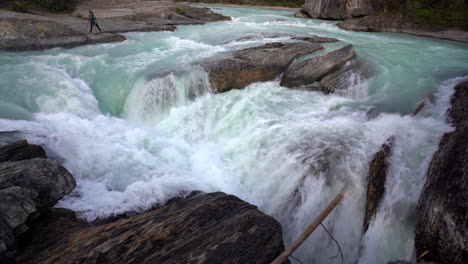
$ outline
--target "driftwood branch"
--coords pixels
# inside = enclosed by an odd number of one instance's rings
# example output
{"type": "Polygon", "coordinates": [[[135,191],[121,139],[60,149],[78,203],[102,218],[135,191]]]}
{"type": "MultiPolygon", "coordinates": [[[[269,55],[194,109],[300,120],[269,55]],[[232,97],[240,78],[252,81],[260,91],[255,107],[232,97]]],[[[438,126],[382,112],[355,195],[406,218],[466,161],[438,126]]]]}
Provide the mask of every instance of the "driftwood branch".
{"type": "Polygon", "coordinates": [[[291,254],[306,240],[309,236],[321,223],[333,210],[339,203],[343,199],[344,193],[347,191],[345,186],[339,193],[328,205],[321,213],[296,240],[284,251],[273,261],[269,264],[280,264],[284,263],[291,254]]]}
{"type": "Polygon", "coordinates": [[[336,256],[335,256],[330,259],[333,259],[337,257],[339,254],[341,257],[341,263],[343,264],[344,260],[344,259],[341,247],[338,242],[334,237],[322,223],[319,224],[322,226],[322,227],[328,234],[336,244],[338,248],[338,252],[336,256]]]}

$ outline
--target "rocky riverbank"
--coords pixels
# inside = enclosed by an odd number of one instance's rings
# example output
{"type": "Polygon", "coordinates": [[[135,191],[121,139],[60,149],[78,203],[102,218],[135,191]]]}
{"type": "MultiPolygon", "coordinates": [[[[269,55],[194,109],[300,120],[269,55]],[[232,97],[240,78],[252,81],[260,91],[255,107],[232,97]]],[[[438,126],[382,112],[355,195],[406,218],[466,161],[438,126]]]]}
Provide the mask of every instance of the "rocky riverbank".
{"type": "Polygon", "coordinates": [[[26,14],[0,10],[0,50],[17,51],[49,49],[47,48],[62,47],[68,48],[81,45],[124,41],[125,37],[116,33],[121,33],[135,31],[172,31],[176,29],[176,25],[199,24],[203,24],[207,22],[229,20],[231,18],[213,12],[207,8],[199,8],[187,5],[174,4],[165,6],[162,8],[119,13],[111,15],[103,13],[102,19],[100,19],[100,11],[95,11],[98,18],[98,22],[104,33],[94,34],[89,33],[89,24],[88,20],[81,17],[87,17],[78,11],[73,16],[44,14],[42,15],[26,14]]]}
{"type": "Polygon", "coordinates": [[[468,42],[468,31],[456,29],[449,29],[439,30],[429,25],[417,24],[406,19],[402,15],[394,14],[387,14],[385,15],[373,15],[360,18],[348,19],[343,22],[338,23],[337,26],[346,30],[370,32],[384,32],[403,33],[426,37],[458,41],[468,42]]]}
{"type": "MultiPolygon", "coordinates": [[[[378,3],[367,0],[353,0],[349,1],[329,0],[306,0],[304,5],[295,15],[296,17],[307,18],[313,18],[344,21],[337,24],[342,29],[355,31],[378,32],[386,32],[403,33],[426,37],[466,42],[468,42],[468,31],[460,29],[454,26],[438,26],[427,23],[423,23],[415,19],[411,19],[407,16],[401,15],[403,14],[397,11],[406,9],[405,1],[400,3],[394,3],[390,6],[396,10],[388,13],[386,4],[378,3]]],[[[429,9],[423,9],[427,12],[433,12],[429,9]]],[[[447,20],[452,18],[446,17],[447,20]]]]}
{"type": "Polygon", "coordinates": [[[234,196],[223,193],[211,193],[193,192],[180,198],[173,199],[164,205],[143,213],[134,213],[106,219],[90,224],[78,218],[72,210],[53,207],[63,196],[69,194],[76,185],[72,175],[58,163],[47,159],[45,151],[39,146],[29,144],[24,140],[0,146],[0,263],[260,263],[269,263],[284,250],[281,226],[276,220],[234,196]]]}

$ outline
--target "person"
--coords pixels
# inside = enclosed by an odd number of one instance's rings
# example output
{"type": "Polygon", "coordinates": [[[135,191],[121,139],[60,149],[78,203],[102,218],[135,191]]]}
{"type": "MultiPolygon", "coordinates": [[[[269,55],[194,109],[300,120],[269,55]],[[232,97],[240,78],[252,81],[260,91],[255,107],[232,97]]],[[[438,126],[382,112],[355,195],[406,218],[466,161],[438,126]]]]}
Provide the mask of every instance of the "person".
{"type": "Polygon", "coordinates": [[[93,26],[96,25],[96,27],[100,30],[98,31],[102,32],[98,24],[97,25],[97,20],[95,16],[94,17],[94,13],[90,10],[89,9],[89,13],[90,27],[90,33],[92,33],[93,26]]]}

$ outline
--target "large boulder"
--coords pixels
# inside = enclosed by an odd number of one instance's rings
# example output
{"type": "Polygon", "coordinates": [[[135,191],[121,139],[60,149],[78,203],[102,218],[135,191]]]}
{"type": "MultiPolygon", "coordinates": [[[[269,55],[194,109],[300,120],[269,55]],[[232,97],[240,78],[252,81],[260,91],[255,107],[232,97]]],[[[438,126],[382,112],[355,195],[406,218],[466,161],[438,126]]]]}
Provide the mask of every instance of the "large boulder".
{"type": "Polygon", "coordinates": [[[157,209],[102,225],[93,226],[76,218],[74,212],[64,209],[54,209],[39,222],[28,245],[18,256],[17,262],[22,263],[122,263],[233,263],[269,263],[284,250],[281,227],[276,220],[260,211],[255,207],[231,195],[218,192],[205,194],[199,193],[194,196],[182,199],[177,199],[157,209]]]}
{"type": "Polygon", "coordinates": [[[252,83],[271,80],[284,71],[291,64],[293,60],[300,57],[324,48],[319,44],[302,42],[294,43],[270,43],[262,46],[244,49],[233,53],[226,58],[217,59],[208,61],[201,64],[204,69],[209,73],[209,77],[217,92],[225,92],[234,89],[241,89],[252,83]]]}
{"type": "Polygon", "coordinates": [[[451,101],[452,107],[447,115],[455,128],[453,132],[445,134],[440,142],[439,149],[434,155],[428,169],[426,182],[423,188],[417,208],[417,221],[415,242],[418,256],[428,250],[428,254],[422,258],[426,261],[433,261],[437,263],[465,263],[468,259],[468,162],[468,81],[455,86],[455,92],[451,101]]]}
{"type": "Polygon", "coordinates": [[[373,13],[374,9],[373,5],[372,0],[306,0],[304,5],[302,7],[301,11],[311,18],[330,19],[336,20],[348,18],[353,17],[357,17],[369,15],[373,13]]]}
{"type": "Polygon", "coordinates": [[[15,161],[37,158],[41,158],[45,159],[47,158],[46,153],[42,147],[38,145],[30,144],[25,140],[21,140],[5,145],[0,145],[0,162],[15,161]]]}
{"type": "Polygon", "coordinates": [[[314,82],[319,81],[325,76],[334,72],[347,62],[353,59],[355,55],[354,50],[352,45],[348,45],[340,49],[329,53],[323,56],[311,58],[298,63],[292,64],[285,72],[280,84],[286,87],[295,87],[310,84],[314,82]]]}
{"type": "Polygon", "coordinates": [[[75,186],[75,181],[70,173],[58,163],[42,158],[29,159],[13,162],[6,162],[0,163],[0,260],[10,258],[15,250],[14,244],[31,226],[32,222],[42,213],[52,207],[65,195],[71,192],[75,186]]]}

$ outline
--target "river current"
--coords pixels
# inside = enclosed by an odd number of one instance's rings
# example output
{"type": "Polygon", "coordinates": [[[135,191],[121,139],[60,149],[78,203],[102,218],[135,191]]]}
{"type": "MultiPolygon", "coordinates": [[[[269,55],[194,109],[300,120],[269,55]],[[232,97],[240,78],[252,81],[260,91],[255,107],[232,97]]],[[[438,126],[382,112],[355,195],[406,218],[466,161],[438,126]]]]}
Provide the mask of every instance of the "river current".
{"type": "MultiPolygon", "coordinates": [[[[214,8],[216,12],[231,16],[233,20],[200,25],[178,26],[176,32],[126,33],[126,42],[20,53],[0,52],[0,143],[22,138],[45,147],[50,157],[59,160],[77,179],[77,188],[57,205],[78,211],[80,216],[89,220],[135,210],[144,210],[189,190],[221,191],[238,196],[276,218],[282,224],[286,246],[296,238],[344,185],[349,186],[344,200],[323,223],[342,246],[345,263],[385,263],[390,260],[414,258],[415,210],[428,165],[443,133],[453,130],[444,119],[454,86],[468,77],[458,77],[468,73],[468,44],[389,33],[371,33],[344,31],[335,26],[335,22],[295,18],[292,12],[236,8],[214,8]],[[227,52],[271,42],[292,42],[291,37],[309,34],[338,38],[340,42],[324,44],[325,50],[311,56],[321,55],[352,43],[358,58],[370,64],[373,74],[366,78],[351,76],[348,91],[328,95],[318,92],[282,88],[277,80],[252,84],[244,89],[214,95],[206,73],[194,64],[205,59],[227,52]],[[363,224],[368,164],[379,147],[391,136],[396,137],[390,158],[384,197],[379,209],[367,232],[363,235],[363,224]],[[426,97],[430,98],[422,112],[415,117],[408,115],[419,101],[426,97]]],[[[336,246],[324,230],[319,227],[294,255],[306,263],[341,263],[336,246]]]]}

